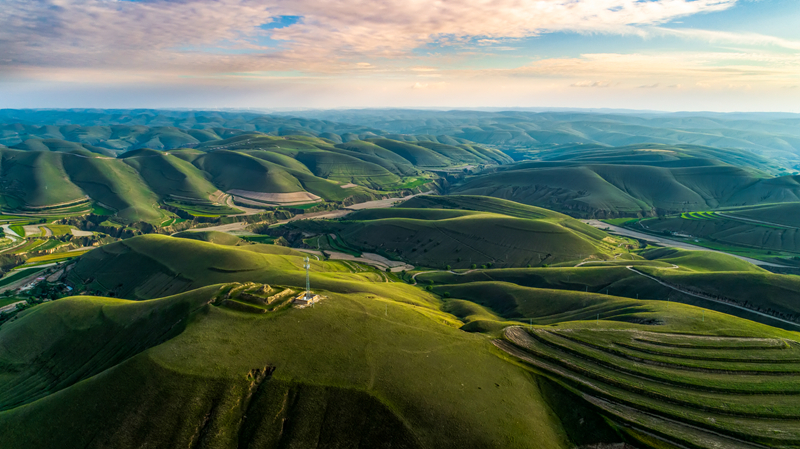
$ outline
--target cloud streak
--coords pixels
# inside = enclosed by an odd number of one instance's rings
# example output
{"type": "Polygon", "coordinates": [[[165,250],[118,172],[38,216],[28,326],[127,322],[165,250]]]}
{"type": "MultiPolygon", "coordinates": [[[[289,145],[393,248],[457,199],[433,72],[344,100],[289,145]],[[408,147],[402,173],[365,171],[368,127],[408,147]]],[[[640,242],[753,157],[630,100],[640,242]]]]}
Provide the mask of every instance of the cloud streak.
{"type": "Polygon", "coordinates": [[[444,1],[412,0],[276,0],[265,2],[242,0],[153,0],[136,2],[100,0],[6,0],[0,11],[0,68],[21,70],[27,67],[65,69],[136,70],[143,73],[182,73],[191,75],[251,71],[296,70],[312,73],[346,72],[365,60],[411,58],[414,50],[426,44],[459,45],[475,37],[490,42],[499,39],[527,37],[554,31],[566,31],[629,34],[638,32],[636,26],[654,26],[685,16],[730,8],[736,0],[658,0],[643,2],[634,0],[541,0],[530,2],[515,0],[458,0],[444,1]],[[297,23],[274,29],[263,25],[285,16],[303,17],[297,23]]]}

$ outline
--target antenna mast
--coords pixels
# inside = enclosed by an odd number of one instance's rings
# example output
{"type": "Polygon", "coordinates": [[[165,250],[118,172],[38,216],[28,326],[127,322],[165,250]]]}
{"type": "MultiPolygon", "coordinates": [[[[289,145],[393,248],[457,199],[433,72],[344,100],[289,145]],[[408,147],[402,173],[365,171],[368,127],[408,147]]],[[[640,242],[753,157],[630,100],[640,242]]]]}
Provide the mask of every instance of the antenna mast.
{"type": "Polygon", "coordinates": [[[308,257],[304,257],[304,267],[306,271],[306,290],[305,297],[307,300],[310,296],[310,280],[309,273],[310,265],[310,261],[308,257]]]}

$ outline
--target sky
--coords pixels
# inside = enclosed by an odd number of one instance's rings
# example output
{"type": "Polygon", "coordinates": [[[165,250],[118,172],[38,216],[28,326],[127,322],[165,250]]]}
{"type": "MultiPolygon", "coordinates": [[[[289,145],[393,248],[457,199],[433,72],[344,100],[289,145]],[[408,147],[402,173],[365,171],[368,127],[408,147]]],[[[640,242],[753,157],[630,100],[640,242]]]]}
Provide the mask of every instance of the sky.
{"type": "Polygon", "coordinates": [[[800,111],[800,3],[796,0],[180,0],[0,0],[0,108],[245,108],[283,110],[314,108],[439,107],[447,108],[520,107],[615,108],[675,111],[800,111]]]}

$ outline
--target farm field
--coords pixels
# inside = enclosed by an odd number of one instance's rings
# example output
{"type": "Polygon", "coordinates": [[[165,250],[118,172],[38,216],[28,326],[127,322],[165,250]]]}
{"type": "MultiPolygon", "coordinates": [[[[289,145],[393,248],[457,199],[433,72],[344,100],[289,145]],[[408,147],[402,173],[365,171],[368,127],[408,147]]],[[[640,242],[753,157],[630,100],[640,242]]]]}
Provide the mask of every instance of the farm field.
{"type": "MultiPolygon", "coordinates": [[[[798,368],[798,349],[783,335],[747,327],[734,330],[730,325],[724,326],[726,319],[709,313],[695,327],[694,334],[669,333],[671,325],[653,332],[620,323],[598,322],[593,326],[587,322],[550,328],[508,327],[504,332],[504,341],[495,343],[502,349],[528,363],[531,369],[544,374],[603,410],[606,416],[622,425],[632,427],[631,437],[637,439],[638,428],[679,444],[728,447],[754,447],[758,445],[789,447],[797,444],[798,414],[796,392],[788,380],[798,368]]],[[[697,318],[697,311],[691,310],[693,316],[680,316],[683,320],[697,318]]]]}

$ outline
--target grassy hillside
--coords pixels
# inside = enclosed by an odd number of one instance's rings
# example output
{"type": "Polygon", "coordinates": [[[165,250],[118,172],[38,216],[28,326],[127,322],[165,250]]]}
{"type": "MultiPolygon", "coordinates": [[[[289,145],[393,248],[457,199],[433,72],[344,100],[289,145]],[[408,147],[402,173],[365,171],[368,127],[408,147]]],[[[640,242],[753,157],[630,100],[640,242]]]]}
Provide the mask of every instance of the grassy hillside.
{"type": "MultiPolygon", "coordinates": [[[[630,299],[601,294],[525,287],[505,282],[474,282],[433,287],[444,299],[416,287],[346,272],[339,263],[312,261],[312,286],[328,298],[310,308],[251,313],[234,310],[221,299],[230,288],[217,283],[161,299],[135,302],[103,297],[74,297],[39,305],[0,327],[0,438],[2,446],[119,447],[160,446],[244,447],[324,445],[328,447],[526,447],[569,448],[581,444],[636,442],[639,447],[665,447],[646,438],[651,435],[682,444],[690,440],[698,448],[734,447],[742,441],[790,447],[797,438],[794,374],[800,363],[794,344],[798,334],[682,304],[630,299]],[[532,334],[513,326],[521,323],[536,323],[532,334]],[[47,421],[50,432],[34,432],[47,421]],[[490,339],[502,333],[504,342],[490,339]]],[[[156,265],[198,279],[193,287],[236,278],[289,286],[302,286],[301,255],[288,249],[261,245],[234,247],[171,237],[144,236],[107,246],[85,256],[73,271],[94,270],[97,279],[115,282],[156,265]]],[[[625,268],[575,268],[588,272],[625,268]]]]}
{"type": "Polygon", "coordinates": [[[219,245],[236,246],[243,243],[244,241],[238,237],[227,233],[215,231],[201,231],[185,231],[173,235],[173,237],[207,242],[219,245]]]}
{"type": "Polygon", "coordinates": [[[671,233],[681,236],[703,239],[705,245],[728,245],[740,247],[744,250],[748,248],[765,253],[769,251],[777,253],[786,252],[790,255],[800,254],[800,214],[800,202],[768,205],[686,213],[668,216],[658,220],[654,219],[644,220],[632,227],[659,233],[671,233]]]}
{"type": "Polygon", "coordinates": [[[689,211],[698,211],[727,207],[760,204],[766,202],[797,202],[800,198],[800,184],[797,177],[790,176],[774,178],[752,169],[725,165],[713,165],[682,167],[668,167],[648,165],[602,164],[568,161],[564,162],[528,162],[511,165],[466,179],[463,183],[452,188],[452,193],[492,196],[538,206],[544,206],[578,216],[591,217],[640,216],[689,211]]]}
{"type": "MultiPolygon", "coordinates": [[[[173,237],[158,235],[144,235],[107,245],[92,251],[81,258],[70,274],[70,278],[79,288],[131,299],[150,299],[174,294],[217,283],[250,281],[286,285],[305,285],[305,273],[302,267],[304,254],[285,247],[257,244],[231,247],[229,238],[218,238],[216,233],[209,234],[201,232],[199,238],[173,237]],[[203,240],[219,241],[219,245],[203,240]]],[[[346,266],[338,262],[320,262],[312,259],[312,282],[328,290],[351,281],[383,280],[381,276],[371,271],[355,274],[346,266]]]]}
{"type": "Polygon", "coordinates": [[[609,259],[620,243],[604,233],[562,214],[525,206],[513,214],[521,216],[537,218],[524,218],[479,210],[484,209],[502,211],[513,208],[514,203],[482,198],[449,197],[441,199],[411,199],[410,205],[431,206],[427,208],[402,207],[387,209],[376,209],[354,212],[337,221],[296,221],[271,230],[270,234],[292,237],[299,232],[330,235],[325,237],[335,250],[342,247],[357,251],[375,252],[419,266],[443,268],[448,265],[455,268],[488,265],[497,267],[536,266],[573,261],[578,262],[587,258],[609,259]],[[440,209],[443,204],[458,207],[462,203],[470,203],[474,210],[440,209]]]}
{"type": "Polygon", "coordinates": [[[3,396],[0,422],[2,446],[79,447],[197,446],[218,448],[279,446],[372,447],[531,447],[533,441],[549,448],[571,447],[558,420],[547,408],[535,379],[520,368],[496,356],[487,337],[457,331],[458,321],[438,310],[436,298],[408,286],[402,293],[418,306],[403,304],[383,295],[380,284],[353,283],[358,293],[324,292],[328,298],[313,308],[256,315],[208,305],[220,287],[211,287],[168,298],[136,303],[107,298],[76,297],[40,306],[0,330],[3,396]],[[34,339],[36,330],[59,322],[54,338],[34,339]],[[36,379],[13,369],[16,365],[41,374],[36,379]],[[47,360],[49,376],[44,376],[36,360],[47,360]],[[8,350],[19,341],[25,341],[25,352],[8,350]],[[73,349],[54,359],[48,356],[70,345],[73,349]],[[155,347],[151,342],[161,333],[166,341],[155,347]],[[46,421],[51,431],[33,431],[46,421]],[[150,341],[136,337],[145,332],[150,341]]]}
{"type": "Polygon", "coordinates": [[[61,141],[64,145],[48,142],[19,146],[25,150],[2,149],[0,195],[6,211],[50,209],[78,202],[96,202],[115,210],[114,220],[124,223],[143,220],[157,225],[173,215],[161,209],[160,205],[191,215],[236,215],[243,211],[229,207],[225,191],[244,205],[264,208],[324,201],[363,201],[413,188],[422,188],[433,179],[423,172],[424,168],[458,166],[465,164],[493,164],[511,161],[497,150],[480,150],[468,145],[454,146],[428,142],[428,147],[409,143],[380,139],[370,142],[337,145],[327,139],[298,135],[283,137],[248,133],[225,139],[208,139],[196,149],[185,149],[168,152],[146,149],[128,151],[115,158],[99,156],[74,143],[61,141]]]}
{"type": "MultiPolygon", "coordinates": [[[[798,438],[794,378],[800,369],[795,343],[799,334],[678,302],[685,298],[652,279],[622,266],[494,269],[418,275],[416,280],[433,291],[391,280],[372,269],[341,262],[311,260],[311,285],[327,298],[310,308],[266,307],[232,295],[242,281],[298,289],[304,285],[303,253],[284,247],[244,243],[234,237],[210,231],[166,236],[144,235],[98,248],[80,258],[68,277],[77,289],[141,301],[81,296],[38,305],[0,326],[0,446],[130,447],[157,446],[247,447],[324,445],[330,447],[564,447],[628,441],[642,447],[663,448],[663,440],[702,448],[747,446],[745,442],[791,447],[798,438]],[[32,432],[47,421],[51,432],[32,432]],[[520,325],[534,326],[529,334],[520,325]]],[[[656,248],[606,263],[623,263],[666,283],[718,295],[740,294],[762,309],[797,307],[800,289],[793,276],[777,276],[729,256],[656,248]]],[[[558,225],[573,219],[526,206],[518,214],[538,214],[546,218],[526,219],[472,210],[408,207],[355,212],[353,223],[377,223],[396,220],[434,222],[440,233],[449,229],[441,222],[500,219],[558,225]]],[[[502,207],[503,201],[453,197],[479,207],[502,207]]]]}
{"type": "MultiPolygon", "coordinates": [[[[688,304],[722,312],[786,329],[800,329],[800,315],[800,283],[795,276],[770,273],[756,266],[730,256],[706,252],[676,250],[666,248],[642,252],[646,259],[590,263],[577,267],[526,268],[478,270],[456,273],[438,272],[417,274],[416,281],[423,285],[433,285],[437,291],[450,293],[453,297],[471,300],[483,304],[479,298],[487,293],[469,289],[482,283],[524,287],[530,289],[542,289],[594,293],[634,299],[649,299],[688,304]],[[464,291],[474,293],[457,293],[456,285],[464,291]],[[638,272],[626,267],[633,266],[638,272]],[[694,296],[686,292],[694,293],[701,296],[694,296]]],[[[498,288],[491,299],[509,296],[514,297],[517,293],[500,293],[498,288]]]]}
{"type": "Polygon", "coordinates": [[[508,328],[498,346],[517,357],[534,372],[543,374],[595,406],[640,444],[649,447],[663,447],[664,441],[690,447],[791,447],[798,444],[796,391],[788,380],[800,366],[795,341],[797,334],[777,331],[766,326],[748,323],[739,319],[690,307],[667,307],[662,303],[660,307],[644,314],[661,323],[657,326],[645,326],[611,321],[560,323],[558,327],[508,328]]]}
{"type": "Polygon", "coordinates": [[[382,129],[390,132],[417,135],[436,135],[440,141],[445,135],[480,143],[500,146],[517,160],[538,158],[537,152],[569,146],[581,145],[594,148],[657,144],[676,146],[700,146],[744,150],[751,155],[758,154],[770,159],[771,171],[797,171],[798,155],[800,151],[800,133],[797,128],[797,117],[793,115],[740,113],[736,114],[698,113],[615,113],[580,111],[447,111],[372,109],[366,110],[298,111],[293,115],[310,119],[331,120],[382,129]]]}

